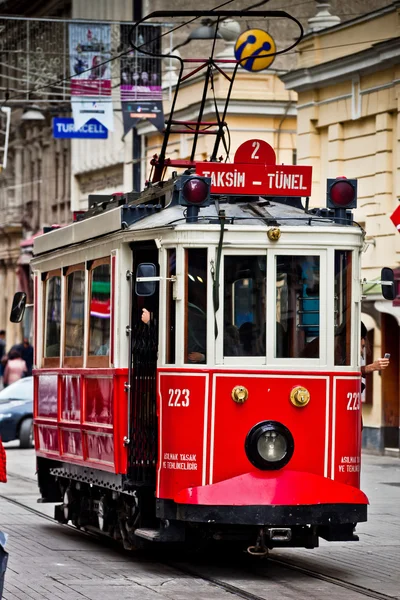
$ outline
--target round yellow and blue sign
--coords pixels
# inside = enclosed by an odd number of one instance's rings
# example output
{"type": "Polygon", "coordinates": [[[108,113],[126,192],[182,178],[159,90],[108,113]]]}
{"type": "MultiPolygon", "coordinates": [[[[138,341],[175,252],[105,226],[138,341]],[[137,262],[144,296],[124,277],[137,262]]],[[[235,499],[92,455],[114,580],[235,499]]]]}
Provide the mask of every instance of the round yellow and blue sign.
{"type": "Polygon", "coordinates": [[[238,38],[235,45],[235,57],[243,68],[251,72],[256,72],[266,69],[271,65],[275,58],[276,46],[274,40],[266,31],[258,29],[249,29],[242,33],[238,38]]]}

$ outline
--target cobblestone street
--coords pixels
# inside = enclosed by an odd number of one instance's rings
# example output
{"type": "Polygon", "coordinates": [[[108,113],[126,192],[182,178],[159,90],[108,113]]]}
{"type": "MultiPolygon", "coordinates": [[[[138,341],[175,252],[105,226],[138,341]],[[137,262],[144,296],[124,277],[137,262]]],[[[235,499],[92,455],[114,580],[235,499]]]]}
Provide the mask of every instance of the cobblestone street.
{"type": "Polygon", "coordinates": [[[149,553],[126,554],[69,527],[60,526],[52,521],[53,505],[35,503],[38,496],[34,473],[34,451],[8,447],[9,482],[1,489],[0,508],[1,528],[9,534],[7,548],[10,554],[3,600],[80,600],[85,599],[102,600],[116,595],[121,600],[130,598],[147,599],[179,599],[220,600],[231,597],[266,598],[276,597],[297,600],[322,597],[327,595],[336,600],[358,600],[365,596],[355,586],[372,590],[372,597],[400,598],[400,519],[398,507],[400,502],[400,465],[398,459],[378,456],[364,456],[362,476],[364,489],[370,497],[369,522],[356,528],[361,538],[359,543],[322,543],[320,549],[310,550],[295,549],[272,552],[271,558],[281,559],[297,566],[299,570],[288,569],[272,561],[268,564],[255,562],[254,567],[248,570],[249,562],[242,567],[241,557],[236,557],[231,564],[222,557],[217,560],[193,560],[182,565],[183,570],[159,561],[153,561],[149,553]],[[348,588],[323,580],[329,576],[346,584],[348,588]],[[322,579],[311,578],[301,569],[310,570],[321,575],[322,579]],[[22,507],[17,502],[44,514],[45,518],[22,507]]]}

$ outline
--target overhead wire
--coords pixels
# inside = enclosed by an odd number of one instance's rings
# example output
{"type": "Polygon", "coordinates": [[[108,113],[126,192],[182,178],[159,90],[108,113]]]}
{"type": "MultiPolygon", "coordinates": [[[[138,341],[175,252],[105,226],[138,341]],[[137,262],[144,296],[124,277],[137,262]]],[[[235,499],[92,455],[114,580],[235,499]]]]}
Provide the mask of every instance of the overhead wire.
{"type": "MultiPolygon", "coordinates": [[[[26,98],[27,94],[35,94],[40,91],[53,87],[59,87],[63,83],[69,82],[78,75],[74,74],[69,76],[54,80],[49,81],[42,85],[31,90],[25,90],[10,96],[6,94],[6,98],[0,106],[5,106],[8,101],[14,100],[20,98],[26,98]]],[[[340,44],[327,46],[323,46],[322,50],[341,48],[371,43],[377,43],[387,41],[395,38],[378,38],[340,44]]],[[[191,23],[200,17],[194,17],[190,19],[138,46],[139,49],[154,42],[191,23]]],[[[122,57],[132,53],[132,48],[131,48],[107,59],[103,61],[94,67],[91,67],[81,72],[80,75],[86,73],[117,60],[122,57]]],[[[306,53],[320,51],[321,48],[308,48],[300,50],[296,49],[287,51],[285,55],[300,53],[306,53]]],[[[228,1],[216,6],[212,10],[216,10],[236,0],[226,0],[228,1]]],[[[305,2],[299,3],[290,7],[291,8],[307,3],[312,0],[306,0],[305,2]]],[[[346,13],[347,16],[353,15],[357,16],[361,13],[346,13]]],[[[17,71],[23,71],[23,69],[16,67],[11,67],[17,71]]],[[[9,79],[19,80],[16,77],[8,76],[9,79]]],[[[55,91],[51,93],[54,95],[62,94],[55,91]]],[[[193,67],[188,66],[183,70],[189,70],[193,67]]],[[[118,77],[111,77],[111,79],[118,79],[118,77]]],[[[3,63],[0,66],[8,66],[3,63]]],[[[252,5],[253,8],[257,5],[252,5]]]]}
{"type": "MultiPolygon", "coordinates": [[[[50,81],[38,87],[12,97],[13,98],[7,97],[1,105],[4,106],[9,100],[13,100],[22,96],[25,98],[26,93],[34,94],[41,90],[60,85],[62,83],[71,81],[77,75],[71,75],[56,80],[50,81]]],[[[136,48],[141,49],[144,45],[148,45],[181,28],[197,20],[200,17],[194,17],[186,21],[152,39],[145,42],[136,48]]],[[[84,70],[79,74],[81,75],[108,64],[128,54],[132,53],[132,48],[131,48],[105,60],[93,67],[84,70]]],[[[213,11],[232,3],[237,0],[226,0],[226,1],[218,5],[210,10],[213,11]]]]}

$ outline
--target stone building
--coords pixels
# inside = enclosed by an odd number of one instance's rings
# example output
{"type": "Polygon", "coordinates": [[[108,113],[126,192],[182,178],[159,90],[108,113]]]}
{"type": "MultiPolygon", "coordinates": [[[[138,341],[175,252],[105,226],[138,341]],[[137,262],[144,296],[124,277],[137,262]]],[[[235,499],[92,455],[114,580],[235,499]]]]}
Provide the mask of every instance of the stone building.
{"type": "Polygon", "coordinates": [[[6,329],[7,348],[21,340],[23,335],[31,336],[31,308],[27,310],[23,327],[9,322],[10,308],[15,291],[24,290],[28,296],[28,305],[33,303],[33,295],[29,266],[31,242],[30,238],[46,225],[67,223],[71,221],[70,202],[70,150],[68,140],[55,140],[52,135],[51,120],[54,113],[48,92],[37,95],[20,94],[20,86],[25,84],[27,53],[20,52],[22,45],[27,43],[27,30],[31,33],[30,42],[35,51],[29,55],[30,72],[36,74],[31,84],[33,88],[57,75],[55,55],[48,52],[49,44],[52,37],[47,26],[35,27],[33,21],[24,21],[4,18],[16,14],[28,17],[70,17],[70,11],[67,2],[51,0],[38,3],[17,0],[0,3],[0,18],[2,30],[0,77],[0,97],[2,104],[5,100],[11,108],[11,122],[7,166],[0,174],[0,277],[0,329],[6,329]]]}
{"type": "MultiPolygon", "coordinates": [[[[400,44],[400,2],[392,2],[377,10],[331,27],[308,33],[299,47],[296,67],[281,77],[288,89],[297,92],[297,146],[299,163],[312,164],[314,181],[312,201],[319,206],[325,194],[327,177],[343,176],[358,179],[358,206],[354,218],[366,229],[365,250],[362,259],[364,277],[369,281],[380,279],[380,271],[383,266],[398,268],[400,263],[400,237],[389,217],[397,207],[400,194],[400,44]]],[[[368,394],[363,409],[364,423],[363,444],[372,450],[389,452],[399,456],[399,425],[400,303],[383,300],[376,285],[364,285],[365,296],[362,303],[363,319],[370,333],[373,349],[369,362],[387,352],[391,354],[390,367],[381,373],[375,372],[367,385],[368,394]]]]}

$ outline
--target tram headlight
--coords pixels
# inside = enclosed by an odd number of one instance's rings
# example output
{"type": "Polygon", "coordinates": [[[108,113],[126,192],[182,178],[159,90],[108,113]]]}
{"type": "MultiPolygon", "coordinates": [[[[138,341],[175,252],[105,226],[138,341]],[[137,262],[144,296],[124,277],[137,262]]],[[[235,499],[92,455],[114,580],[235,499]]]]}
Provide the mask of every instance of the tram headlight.
{"type": "Polygon", "coordinates": [[[289,430],[282,424],[274,421],[265,421],[254,426],[249,432],[246,438],[245,447],[247,456],[251,463],[258,468],[266,470],[269,469],[274,470],[279,469],[286,465],[290,460],[293,454],[294,448],[294,442],[293,437],[289,430]]]}

